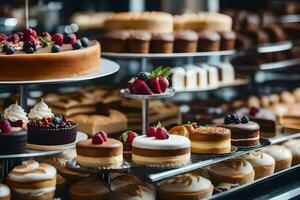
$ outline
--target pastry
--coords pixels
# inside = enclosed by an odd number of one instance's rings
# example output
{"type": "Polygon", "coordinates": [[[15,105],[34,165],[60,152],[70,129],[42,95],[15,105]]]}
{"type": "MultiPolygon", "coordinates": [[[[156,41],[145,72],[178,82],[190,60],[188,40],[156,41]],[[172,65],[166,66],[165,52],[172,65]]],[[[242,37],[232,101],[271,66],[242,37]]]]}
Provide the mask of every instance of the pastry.
{"type": "Polygon", "coordinates": [[[113,31],[105,33],[102,37],[101,41],[102,47],[102,51],[104,52],[108,52],[121,53],[126,51],[126,42],[129,37],[130,34],[129,31],[123,30],[119,30],[117,31],[113,31]]]}
{"type": "Polygon", "coordinates": [[[166,200],[170,199],[175,200],[181,200],[186,199],[184,200],[205,199],[210,198],[212,195],[213,190],[214,186],[212,184],[209,180],[198,175],[192,174],[182,174],[184,175],[180,175],[170,178],[166,179],[157,183],[158,197],[159,195],[160,200],[166,200]]]}
{"type": "Polygon", "coordinates": [[[189,137],[191,141],[191,149],[192,153],[216,154],[223,154],[230,153],[231,151],[231,134],[229,129],[218,127],[199,127],[194,130],[193,133],[189,134],[189,137]]]}
{"type": "Polygon", "coordinates": [[[133,200],[131,199],[138,200],[154,200],[156,199],[154,191],[146,187],[139,184],[129,184],[129,185],[122,187],[116,190],[112,193],[112,195],[111,199],[118,200],[133,200]]]}
{"type": "Polygon", "coordinates": [[[76,159],[77,163],[83,167],[94,168],[102,167],[111,168],[119,168],[123,163],[123,146],[121,142],[115,139],[107,138],[107,134],[102,130],[94,135],[92,139],[84,140],[80,141],[76,143],[76,148],[77,154],[76,159]]]}
{"type": "Polygon", "coordinates": [[[229,32],[221,32],[219,33],[221,37],[221,41],[220,50],[234,50],[235,48],[236,35],[235,32],[231,31],[229,32]]]}
{"type": "Polygon", "coordinates": [[[77,182],[90,176],[90,174],[83,173],[74,171],[70,169],[69,169],[65,166],[61,168],[58,171],[59,174],[66,180],[66,184],[69,186],[77,182]]]}
{"type": "Polygon", "coordinates": [[[28,143],[35,145],[60,145],[67,144],[75,142],[77,133],[77,128],[78,124],[76,122],[65,119],[62,115],[54,115],[51,110],[43,100],[42,100],[32,108],[28,114],[30,121],[27,125],[28,133],[28,143]]]}
{"type": "Polygon", "coordinates": [[[114,191],[118,189],[126,186],[132,184],[139,184],[143,182],[136,176],[130,174],[120,173],[118,174],[113,174],[113,177],[111,181],[111,190],[114,191]]]}
{"type": "Polygon", "coordinates": [[[56,169],[48,164],[43,163],[39,163],[33,160],[29,160],[27,161],[23,161],[21,165],[17,166],[9,173],[6,181],[8,186],[11,188],[12,192],[13,199],[18,200],[52,200],[55,194],[56,180],[56,169]]]}
{"type": "Polygon", "coordinates": [[[153,33],[151,37],[150,46],[150,53],[172,53],[173,51],[174,40],[174,36],[172,33],[166,34],[168,33],[153,33]]]}
{"type": "Polygon", "coordinates": [[[76,183],[69,188],[69,192],[70,194],[71,200],[109,200],[110,192],[110,191],[108,187],[105,183],[98,179],[94,178],[86,178],[76,183]]]}
{"type": "Polygon", "coordinates": [[[292,139],[294,140],[290,140],[283,143],[282,145],[288,149],[292,154],[292,165],[295,165],[300,164],[300,139],[292,139]]]}
{"type": "Polygon", "coordinates": [[[139,13],[127,12],[123,12],[121,13],[116,13],[108,17],[106,21],[104,23],[104,29],[107,30],[146,30],[151,32],[170,33],[173,31],[173,16],[167,13],[161,12],[143,12],[139,13]]]}
{"type": "Polygon", "coordinates": [[[292,159],[292,155],[290,151],[286,148],[283,146],[278,145],[274,145],[265,148],[261,151],[268,154],[274,158],[275,162],[275,172],[277,172],[291,167],[292,159]]]}
{"type": "Polygon", "coordinates": [[[123,133],[119,138],[120,142],[121,141],[123,145],[123,158],[127,161],[131,162],[132,160],[132,144],[133,140],[139,135],[135,132],[131,131],[127,131],[123,133]]]}
{"type": "Polygon", "coordinates": [[[100,44],[96,41],[90,41],[86,38],[82,38],[76,42],[76,37],[73,33],[72,36],[64,36],[58,33],[51,36],[49,33],[44,33],[42,36],[38,37],[35,31],[31,29],[27,29],[20,35],[25,36],[20,38],[17,34],[12,35],[14,42],[7,41],[1,42],[0,48],[1,50],[0,57],[1,69],[0,80],[10,81],[33,80],[55,79],[72,77],[84,75],[95,72],[99,69],[100,61],[100,44]],[[64,40],[68,43],[63,45],[64,40]]]}
{"type": "Polygon", "coordinates": [[[188,138],[182,136],[176,135],[169,135],[165,128],[159,128],[155,129],[154,127],[150,127],[147,132],[147,136],[139,136],[134,139],[132,145],[132,160],[135,164],[140,165],[152,165],[159,166],[170,165],[174,166],[187,164],[190,160],[190,142],[188,138]]]}
{"type": "Polygon", "coordinates": [[[203,30],[198,33],[198,52],[207,51],[219,51],[220,49],[220,42],[221,38],[219,34],[218,33],[213,31],[203,30]]]}
{"type": "Polygon", "coordinates": [[[78,130],[88,134],[89,137],[92,137],[94,133],[95,133],[99,130],[103,130],[109,134],[112,134],[117,133],[123,131],[127,129],[127,117],[122,113],[116,110],[110,109],[107,114],[108,115],[99,115],[94,114],[90,115],[76,115],[71,118],[73,120],[77,122],[78,124],[78,130]]]}
{"type": "Polygon", "coordinates": [[[254,180],[254,176],[255,172],[252,166],[248,161],[239,159],[231,159],[233,160],[228,160],[218,163],[215,164],[208,167],[208,172],[211,178],[212,182],[216,185],[222,183],[231,183],[235,184],[237,183],[241,185],[244,184],[252,182],[254,180]]]}
{"type": "Polygon", "coordinates": [[[10,200],[11,198],[11,193],[9,187],[5,186],[7,185],[1,184],[0,185],[0,200],[10,200]]]}
{"type": "Polygon", "coordinates": [[[183,125],[178,125],[180,126],[171,127],[173,128],[169,129],[168,133],[169,131],[169,135],[170,134],[178,135],[187,137],[188,138],[189,138],[189,134],[190,134],[188,129],[183,125]]]}
{"type": "Polygon", "coordinates": [[[147,32],[143,31],[132,31],[127,39],[126,44],[126,52],[131,53],[149,53],[150,48],[150,44],[151,34],[147,32]]]}
{"type": "Polygon", "coordinates": [[[232,145],[241,147],[248,147],[255,146],[260,144],[259,140],[260,136],[260,128],[259,124],[249,120],[245,115],[241,118],[240,118],[233,114],[234,115],[227,115],[224,120],[224,124],[220,125],[220,126],[231,130],[231,141],[232,145]]]}
{"type": "Polygon", "coordinates": [[[265,153],[259,152],[252,152],[254,153],[249,153],[241,157],[241,159],[244,159],[251,163],[252,166],[255,172],[255,179],[258,179],[263,177],[268,176],[274,173],[275,163],[275,161],[273,157],[265,153]]]}
{"type": "Polygon", "coordinates": [[[188,53],[195,52],[197,51],[198,39],[198,35],[196,32],[189,30],[183,30],[181,31],[175,31],[174,34],[174,53],[188,53]]]}

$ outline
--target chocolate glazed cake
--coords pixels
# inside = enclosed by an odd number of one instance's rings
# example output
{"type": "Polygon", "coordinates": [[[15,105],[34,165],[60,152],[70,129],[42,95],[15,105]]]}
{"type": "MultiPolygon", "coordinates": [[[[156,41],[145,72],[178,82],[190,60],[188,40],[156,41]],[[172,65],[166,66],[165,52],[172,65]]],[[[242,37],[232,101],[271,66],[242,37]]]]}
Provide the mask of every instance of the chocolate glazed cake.
{"type": "Polygon", "coordinates": [[[21,153],[25,149],[27,141],[27,132],[25,131],[19,131],[21,132],[16,132],[6,133],[0,134],[0,154],[12,154],[21,153]]]}

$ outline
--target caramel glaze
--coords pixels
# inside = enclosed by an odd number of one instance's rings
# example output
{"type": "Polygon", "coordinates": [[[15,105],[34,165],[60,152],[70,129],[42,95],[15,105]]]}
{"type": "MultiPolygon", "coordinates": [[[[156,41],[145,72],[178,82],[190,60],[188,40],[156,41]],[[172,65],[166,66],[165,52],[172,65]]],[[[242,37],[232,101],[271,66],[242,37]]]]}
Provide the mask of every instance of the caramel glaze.
{"type": "Polygon", "coordinates": [[[230,130],[225,128],[217,127],[199,127],[201,128],[196,128],[193,133],[190,133],[189,138],[193,141],[221,141],[230,140],[231,136],[230,130]]]}
{"type": "Polygon", "coordinates": [[[186,154],[190,152],[190,149],[188,148],[179,149],[175,150],[157,150],[145,149],[134,147],[132,149],[132,153],[136,155],[144,156],[149,157],[164,157],[182,155],[186,154]]]}
{"type": "Polygon", "coordinates": [[[108,138],[107,141],[102,144],[92,144],[92,139],[85,140],[81,141],[76,144],[76,148],[77,154],[81,156],[94,157],[106,157],[117,156],[123,153],[123,146],[121,142],[117,140],[108,138]]]}

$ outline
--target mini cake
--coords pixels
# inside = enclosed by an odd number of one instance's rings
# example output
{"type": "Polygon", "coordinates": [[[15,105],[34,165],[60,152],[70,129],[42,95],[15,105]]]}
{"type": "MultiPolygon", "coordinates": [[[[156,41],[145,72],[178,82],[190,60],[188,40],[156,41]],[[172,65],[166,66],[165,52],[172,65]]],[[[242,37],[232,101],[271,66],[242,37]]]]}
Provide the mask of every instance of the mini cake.
{"type": "Polygon", "coordinates": [[[235,74],[234,67],[229,63],[220,63],[215,65],[217,67],[219,80],[220,83],[226,83],[224,84],[233,83],[235,80],[235,74]]]}
{"type": "Polygon", "coordinates": [[[235,48],[236,35],[235,32],[231,31],[229,32],[221,32],[219,33],[221,37],[221,41],[220,50],[234,50],[235,48]]]}
{"type": "Polygon", "coordinates": [[[9,187],[5,186],[7,185],[1,184],[0,185],[0,200],[10,200],[11,198],[11,193],[9,187]]]}
{"type": "Polygon", "coordinates": [[[71,186],[69,189],[71,200],[109,200],[110,191],[108,187],[105,183],[98,179],[94,178],[88,178],[80,181],[71,186]]]}
{"type": "Polygon", "coordinates": [[[188,30],[184,30],[180,31],[175,31],[174,34],[174,52],[177,53],[188,53],[195,52],[197,51],[198,39],[198,35],[196,32],[188,30]]]}
{"type": "Polygon", "coordinates": [[[283,146],[277,145],[273,145],[269,147],[263,149],[262,152],[266,153],[273,157],[275,161],[275,172],[277,172],[291,167],[292,159],[292,155],[290,151],[286,148],[283,146]]]}
{"type": "Polygon", "coordinates": [[[103,35],[101,40],[102,48],[103,52],[111,52],[120,53],[125,52],[126,44],[126,42],[130,34],[129,31],[123,30],[125,31],[119,30],[121,31],[114,31],[108,32],[103,35]]]}
{"type": "Polygon", "coordinates": [[[8,186],[11,188],[12,192],[13,199],[18,200],[51,200],[54,198],[56,185],[56,169],[48,164],[43,163],[39,163],[33,160],[23,161],[21,165],[17,166],[8,174],[7,181],[8,186]]]}
{"type": "Polygon", "coordinates": [[[254,179],[255,172],[252,166],[248,161],[239,159],[231,159],[233,160],[228,160],[218,163],[215,164],[208,167],[208,172],[210,176],[213,183],[217,185],[221,183],[233,183],[233,184],[237,183],[241,185],[244,184],[252,182],[254,179]]]}
{"type": "Polygon", "coordinates": [[[219,34],[216,32],[207,30],[203,30],[198,33],[198,52],[207,51],[219,51],[220,49],[220,42],[221,38],[219,34]]]}
{"type": "Polygon", "coordinates": [[[28,120],[27,114],[22,107],[21,107],[16,103],[17,104],[12,104],[4,110],[4,116],[3,114],[4,119],[7,119],[12,127],[19,127],[23,129],[26,127],[26,122],[27,124],[28,120]]]}
{"type": "Polygon", "coordinates": [[[103,131],[101,131],[94,135],[92,139],[84,140],[80,141],[76,143],[76,147],[77,155],[76,160],[78,164],[84,167],[93,168],[101,167],[112,168],[119,168],[123,163],[123,146],[121,142],[115,139],[107,138],[107,134],[103,131]]]}
{"type": "Polygon", "coordinates": [[[33,80],[38,80],[64,78],[84,75],[92,73],[99,69],[100,59],[100,44],[96,41],[90,41],[86,38],[81,38],[78,42],[75,34],[61,35],[63,34],[58,33],[51,35],[45,31],[39,38],[35,30],[28,29],[21,33],[16,33],[8,37],[12,39],[1,41],[0,46],[1,51],[0,56],[1,69],[0,80],[10,81],[33,80]]]}
{"type": "Polygon", "coordinates": [[[194,130],[194,132],[189,135],[189,137],[191,141],[191,149],[192,153],[216,154],[221,154],[230,153],[231,151],[231,134],[229,129],[218,127],[199,127],[194,130]]]}
{"type": "Polygon", "coordinates": [[[29,116],[30,121],[27,125],[28,133],[28,143],[36,145],[60,145],[67,144],[75,142],[77,133],[77,128],[78,124],[76,122],[67,120],[61,115],[56,115],[56,116],[52,113],[50,107],[49,109],[47,105],[43,100],[35,105],[30,111],[28,116],[29,116]]]}
{"type": "Polygon", "coordinates": [[[231,133],[231,141],[232,145],[240,147],[249,147],[256,146],[260,144],[259,140],[260,136],[260,128],[259,124],[249,120],[245,115],[241,118],[238,117],[234,114],[230,115],[227,115],[224,120],[224,124],[220,126],[222,127],[230,129],[231,133]]]}
{"type": "Polygon", "coordinates": [[[186,164],[190,162],[190,142],[188,138],[182,136],[176,135],[169,135],[165,128],[158,128],[150,127],[147,132],[147,136],[139,136],[134,139],[132,145],[132,160],[135,164],[140,165],[147,165],[152,166],[150,165],[158,166],[171,165],[173,166],[186,164]]]}
{"type": "Polygon", "coordinates": [[[150,53],[171,53],[173,52],[174,36],[172,33],[166,34],[168,33],[153,33],[151,37],[150,46],[150,53]]]}
{"type": "Polygon", "coordinates": [[[170,199],[175,200],[179,200],[186,199],[184,200],[205,199],[210,198],[212,195],[214,186],[212,184],[209,180],[198,175],[190,174],[182,174],[184,175],[180,175],[170,178],[166,179],[157,183],[159,199],[162,200],[168,200],[170,199]]]}
{"type": "Polygon", "coordinates": [[[150,48],[150,44],[151,34],[147,32],[143,31],[132,31],[127,39],[126,44],[126,52],[131,53],[149,53],[150,48]]]}
{"type": "Polygon", "coordinates": [[[282,145],[288,149],[292,154],[292,165],[295,165],[300,164],[300,139],[292,139],[294,140],[290,140],[283,143],[282,145]]]}
{"type": "Polygon", "coordinates": [[[114,191],[118,189],[126,186],[132,184],[139,184],[143,182],[136,176],[129,174],[122,173],[120,174],[114,174],[114,176],[111,181],[111,190],[114,191]]]}
{"type": "Polygon", "coordinates": [[[252,152],[254,153],[249,153],[241,157],[241,159],[245,159],[249,162],[250,162],[255,172],[255,179],[258,179],[263,177],[268,176],[274,173],[275,163],[275,161],[273,157],[265,153],[259,152],[252,152]]]}
{"type": "Polygon", "coordinates": [[[87,178],[91,175],[89,174],[83,173],[74,171],[70,169],[69,169],[65,166],[61,168],[58,171],[58,172],[66,181],[67,186],[69,186],[78,182],[83,179],[87,178]]]}
{"type": "Polygon", "coordinates": [[[131,162],[132,160],[132,143],[134,139],[138,136],[138,134],[132,131],[127,131],[125,132],[121,135],[119,139],[123,144],[123,158],[127,161],[131,162]]]}
{"type": "Polygon", "coordinates": [[[146,187],[139,184],[131,184],[120,188],[112,193],[112,195],[111,199],[118,200],[154,200],[156,199],[154,191],[146,187]]]}

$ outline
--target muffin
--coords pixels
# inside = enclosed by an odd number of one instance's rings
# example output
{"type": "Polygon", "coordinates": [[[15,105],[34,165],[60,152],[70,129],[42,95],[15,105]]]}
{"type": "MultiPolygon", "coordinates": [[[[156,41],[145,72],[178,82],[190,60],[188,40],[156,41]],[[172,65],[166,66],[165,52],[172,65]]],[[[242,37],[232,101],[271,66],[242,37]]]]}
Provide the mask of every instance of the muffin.
{"type": "Polygon", "coordinates": [[[126,42],[130,34],[129,35],[129,31],[123,30],[124,31],[120,30],[118,31],[114,31],[105,33],[102,37],[101,42],[101,47],[103,52],[108,52],[121,53],[125,52],[126,42]]]}
{"type": "Polygon", "coordinates": [[[261,151],[265,153],[266,153],[273,157],[275,161],[275,172],[277,172],[291,167],[292,159],[292,155],[290,151],[286,148],[283,146],[277,145],[273,145],[271,146],[266,148],[261,151]]]}
{"type": "Polygon", "coordinates": [[[188,30],[184,30],[182,31],[175,31],[174,34],[174,52],[177,53],[185,53],[196,52],[197,50],[198,36],[196,32],[188,30]]]}
{"type": "Polygon", "coordinates": [[[146,187],[139,184],[131,184],[124,187],[122,187],[114,191],[113,191],[111,200],[112,199],[117,200],[133,200],[131,199],[140,200],[154,200],[156,199],[154,191],[146,187]]]}
{"type": "Polygon", "coordinates": [[[160,200],[170,200],[168,199],[177,200],[183,200],[206,199],[212,196],[213,188],[214,188],[212,184],[209,180],[198,175],[192,174],[182,174],[184,175],[180,175],[170,178],[166,179],[158,183],[157,182],[157,187],[158,195],[160,200]]]}
{"type": "Polygon", "coordinates": [[[221,32],[219,33],[221,37],[221,45],[220,50],[234,50],[235,48],[236,35],[235,32],[231,31],[229,32],[221,32]]]}
{"type": "Polygon", "coordinates": [[[174,35],[171,33],[153,33],[151,37],[150,46],[150,53],[172,53],[173,51],[174,39],[174,35]]]}
{"type": "Polygon", "coordinates": [[[109,188],[108,187],[105,183],[98,179],[94,178],[88,178],[80,181],[71,186],[69,189],[71,200],[109,200],[110,192],[109,188]]]}
{"type": "Polygon", "coordinates": [[[12,192],[13,199],[18,200],[51,200],[54,198],[56,186],[56,169],[50,165],[43,163],[39,163],[33,160],[29,160],[27,161],[23,161],[21,165],[17,166],[8,174],[7,181],[7,185],[11,188],[12,192]]]}
{"type": "Polygon", "coordinates": [[[265,153],[259,152],[252,152],[254,153],[249,153],[241,157],[241,158],[246,160],[249,161],[254,169],[255,173],[255,179],[258,179],[263,177],[268,176],[274,173],[275,163],[275,161],[273,157],[265,153]]]}
{"type": "Polygon", "coordinates": [[[233,160],[228,160],[218,163],[215,164],[208,167],[208,172],[214,184],[217,185],[221,183],[227,183],[240,184],[240,185],[252,182],[254,179],[255,172],[252,166],[248,161],[240,159],[231,159],[233,160]]]}
{"type": "Polygon", "coordinates": [[[143,182],[136,176],[129,174],[121,173],[117,173],[119,174],[113,174],[113,175],[110,186],[111,186],[111,190],[114,191],[122,187],[132,184],[139,184],[143,182]]]}
{"type": "Polygon", "coordinates": [[[0,200],[10,200],[11,198],[11,193],[9,187],[5,186],[7,185],[1,184],[0,185],[0,200]]]}
{"type": "Polygon", "coordinates": [[[203,30],[198,33],[198,52],[215,51],[219,51],[220,49],[221,38],[219,34],[216,32],[215,31],[203,30]]]}
{"type": "Polygon", "coordinates": [[[126,52],[129,53],[149,53],[150,45],[151,35],[149,32],[141,31],[131,31],[129,36],[127,40],[126,47],[126,52]]]}
{"type": "Polygon", "coordinates": [[[292,139],[294,140],[290,140],[283,143],[282,145],[288,149],[292,154],[292,165],[295,165],[300,164],[300,139],[292,139]]]}

